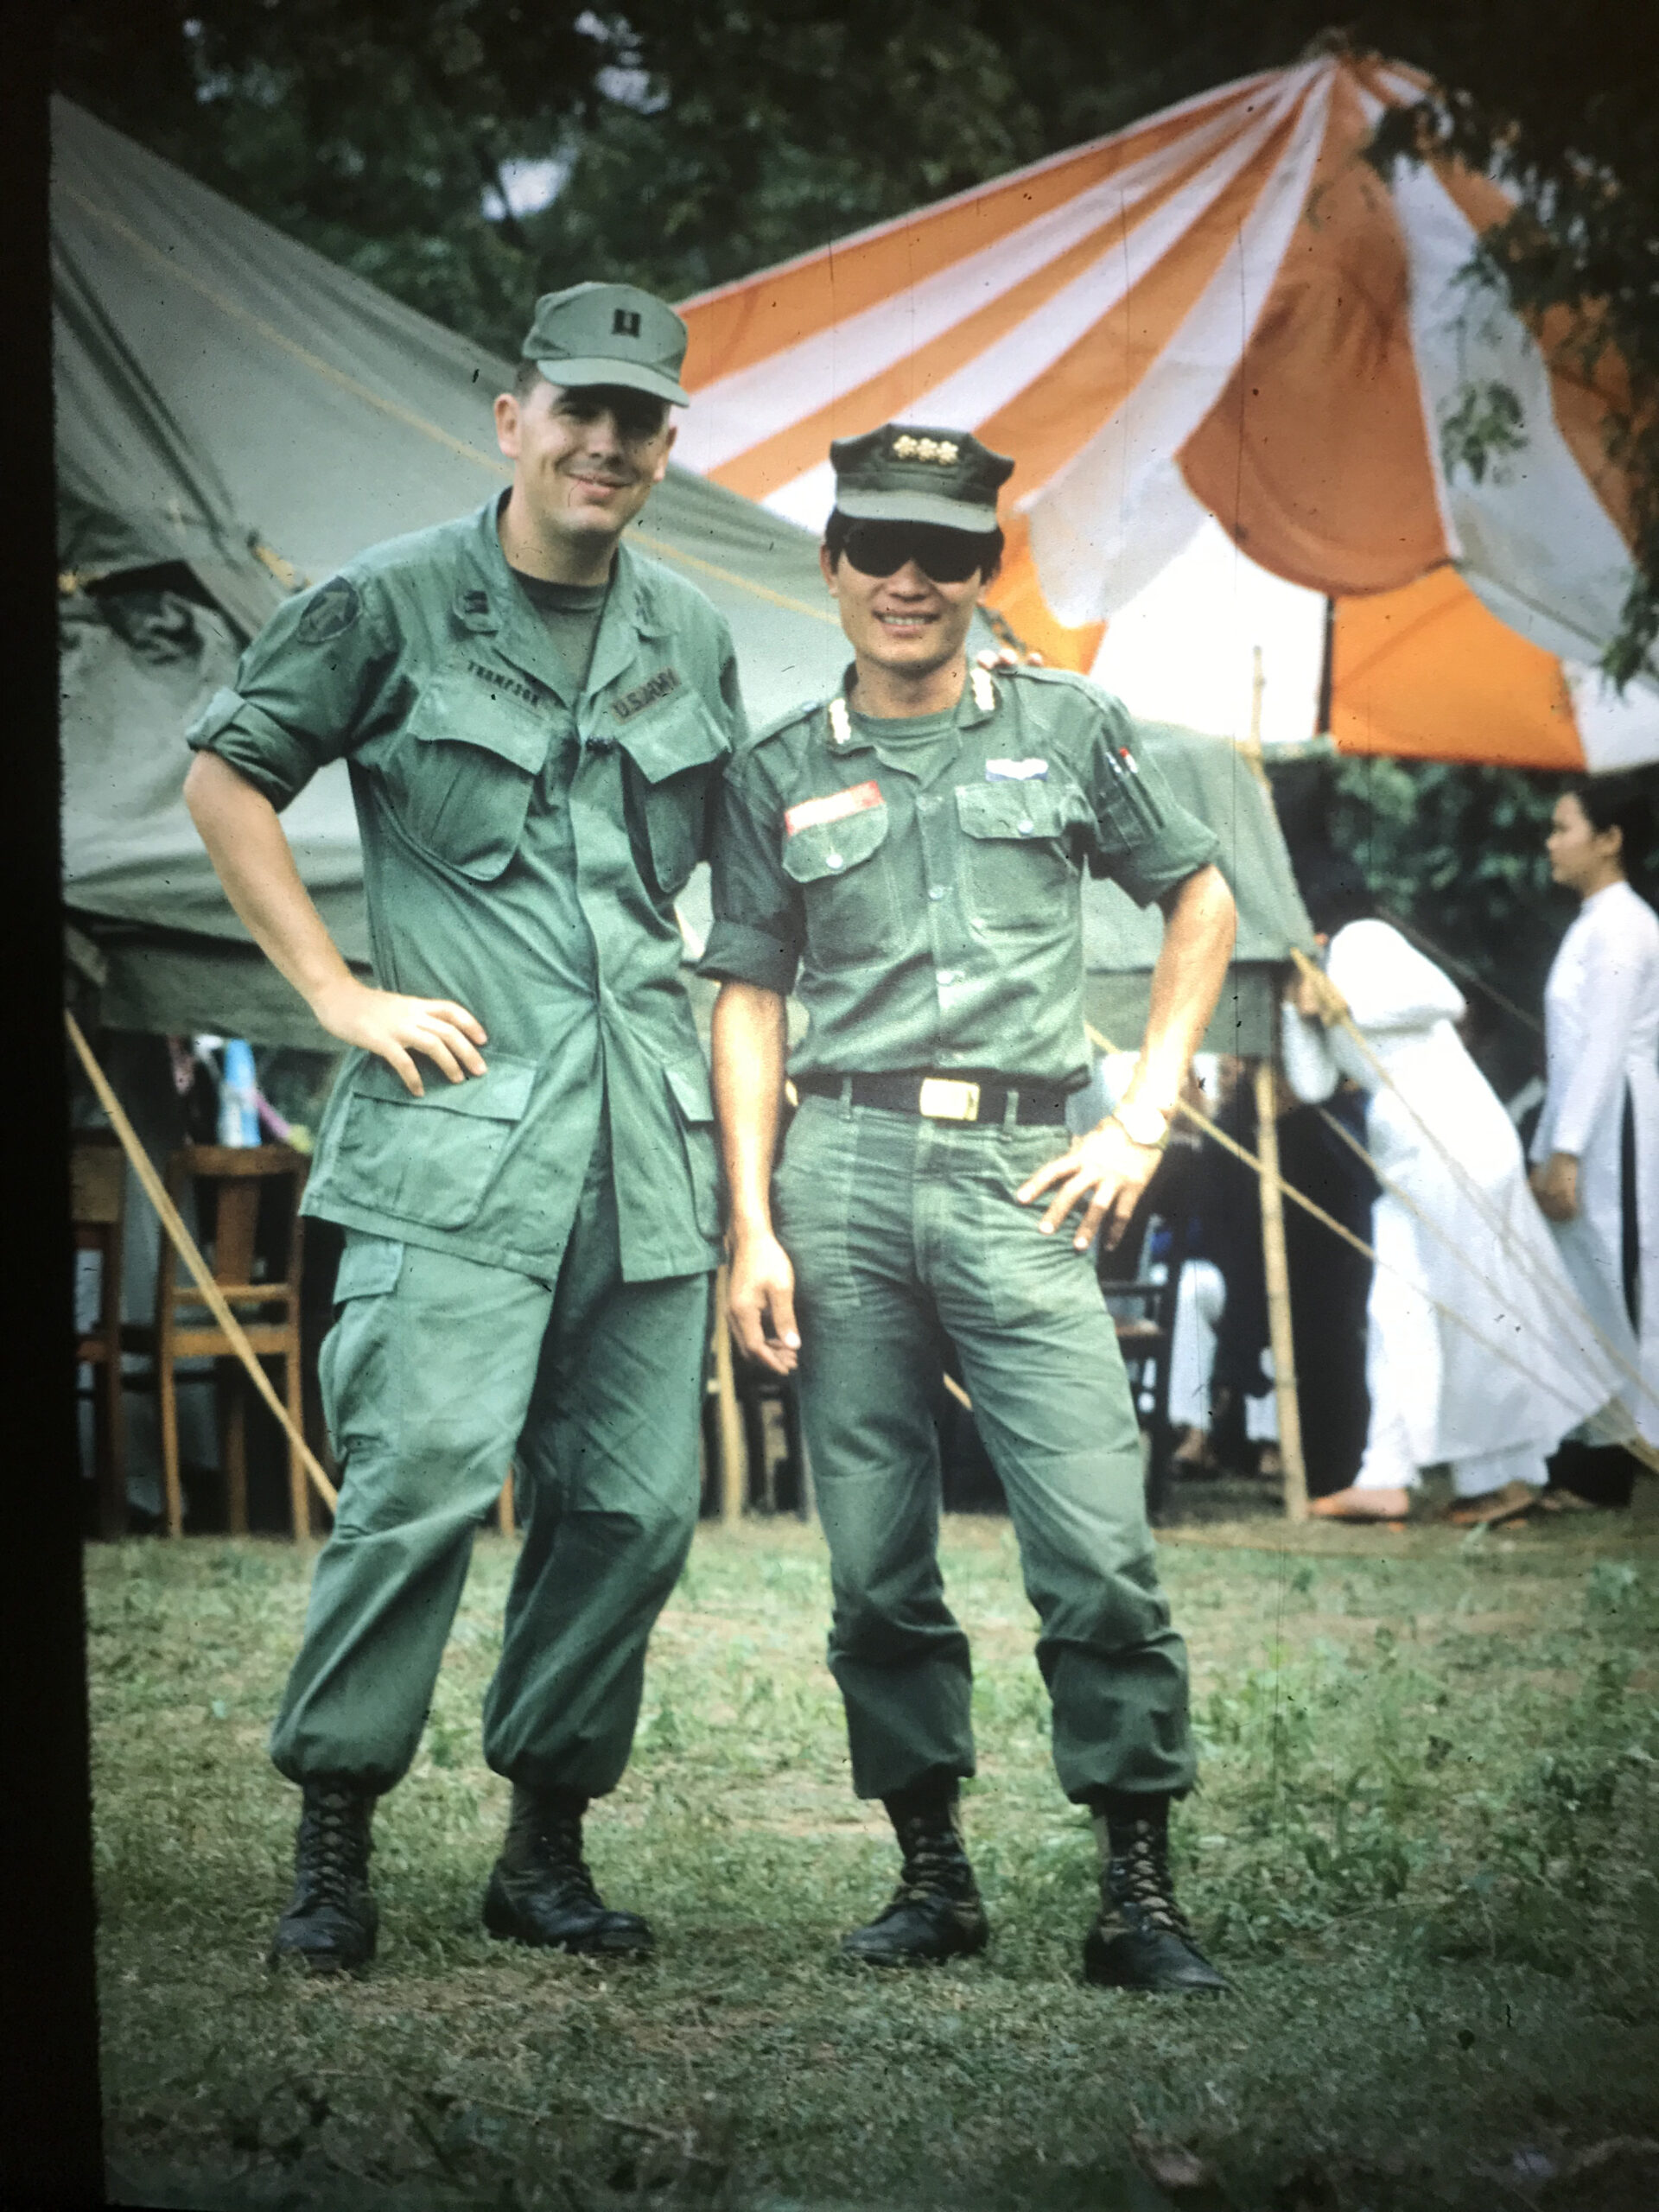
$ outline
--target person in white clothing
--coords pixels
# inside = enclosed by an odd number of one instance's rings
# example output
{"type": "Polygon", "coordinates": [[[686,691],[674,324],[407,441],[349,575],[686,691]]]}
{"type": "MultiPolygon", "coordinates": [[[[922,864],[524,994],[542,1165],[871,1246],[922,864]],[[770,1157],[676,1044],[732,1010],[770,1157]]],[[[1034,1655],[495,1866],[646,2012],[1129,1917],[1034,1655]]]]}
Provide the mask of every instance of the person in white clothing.
{"type": "MultiPolygon", "coordinates": [[[[1553,878],[1583,901],[1551,968],[1545,992],[1547,1091],[1531,1146],[1533,1187],[1586,1308],[1643,1382],[1624,1393],[1643,1438],[1659,1443],[1659,917],[1630,885],[1654,834],[1647,800],[1621,778],[1586,783],[1557,800],[1547,846],[1553,878]]],[[[1628,1503],[1635,1464],[1628,1452],[1576,1438],[1554,1470],[1557,1484],[1598,1504],[1628,1503]]]]}
{"type": "MultiPolygon", "coordinates": [[[[1424,1466],[1450,1463],[1455,1495],[1451,1517],[1467,1525],[1527,1511],[1547,1486],[1546,1459],[1568,1431],[1605,1407],[1619,1390],[1616,1366],[1599,1346],[1529,1189],[1520,1141],[1503,1105],[1470,1057],[1454,1027],[1465,1002],[1449,978],[1386,922],[1352,918],[1329,939],[1325,979],[1300,979],[1284,1007],[1285,1072],[1300,1097],[1326,1098],[1345,1075],[1368,1093],[1368,1145],[1383,1186],[1372,1211],[1376,1262],[1368,1306],[1367,1378],[1372,1404],[1364,1456],[1353,1484],[1312,1504],[1324,1518],[1402,1521],[1424,1466]],[[1341,1024],[1350,1016],[1366,1049],[1341,1024]]],[[[1368,903],[1351,880],[1328,901],[1332,912],[1368,903]]]]}

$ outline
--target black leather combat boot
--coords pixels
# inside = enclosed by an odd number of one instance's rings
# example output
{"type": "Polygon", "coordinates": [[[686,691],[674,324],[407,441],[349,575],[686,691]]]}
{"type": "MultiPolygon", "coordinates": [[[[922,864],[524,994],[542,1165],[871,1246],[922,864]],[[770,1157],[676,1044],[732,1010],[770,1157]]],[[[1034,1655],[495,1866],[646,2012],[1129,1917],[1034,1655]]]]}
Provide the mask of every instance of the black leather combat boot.
{"type": "Polygon", "coordinates": [[[378,1911],[368,1883],[367,1863],[373,1848],[370,1829],[376,1793],[344,1782],[306,1783],[296,1847],[296,1885],[290,1901],[278,1921],[269,1957],[272,1965],[285,1957],[298,1958],[313,1973],[348,1972],[365,1965],[375,1954],[378,1911]]]}
{"type": "Polygon", "coordinates": [[[1108,1815],[1110,1848],[1101,1873],[1101,1909],[1084,1941],[1084,1975],[1090,1983],[1151,1993],[1188,1995],[1223,1993],[1230,1986],[1201,1954],[1175,1898],[1167,1861],[1166,1801],[1154,1801],[1156,1810],[1135,1815],[1108,1815]]]}
{"type": "Polygon", "coordinates": [[[958,1828],[955,1798],[940,1796],[919,1804],[905,1796],[885,1800],[903,1853],[902,1879],[890,1903],[874,1920],[842,1938],[841,1955],[849,1961],[885,1967],[922,1964],[981,1952],[988,1942],[988,1924],[958,1828]]]}
{"type": "Polygon", "coordinates": [[[597,1892],[582,1854],[582,1827],[588,1800],[577,1793],[560,1790],[537,1793],[515,1784],[506,1840],[489,1879],[483,1906],[483,1923],[490,1935],[566,1952],[639,1956],[650,1953],[653,1939],[648,1923],[638,1915],[607,1908],[597,1892]]]}

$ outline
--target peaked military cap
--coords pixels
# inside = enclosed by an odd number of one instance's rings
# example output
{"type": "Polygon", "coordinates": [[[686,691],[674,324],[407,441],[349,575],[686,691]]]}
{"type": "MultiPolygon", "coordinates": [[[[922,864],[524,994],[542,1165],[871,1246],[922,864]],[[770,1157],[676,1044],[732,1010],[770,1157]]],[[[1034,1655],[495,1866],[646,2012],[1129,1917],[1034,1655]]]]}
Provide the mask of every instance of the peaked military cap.
{"type": "Polygon", "coordinates": [[[551,382],[561,386],[622,385],[679,405],[690,401],[678,379],[688,344],[688,327],[671,308],[643,289],[628,284],[588,282],[540,297],[521,352],[551,382]]]}
{"type": "Polygon", "coordinates": [[[1014,461],[988,448],[969,433],[890,422],[874,431],[831,442],[830,458],[836,474],[836,506],[842,513],[858,519],[916,522],[982,534],[997,528],[996,493],[1014,470],[1014,461]]]}

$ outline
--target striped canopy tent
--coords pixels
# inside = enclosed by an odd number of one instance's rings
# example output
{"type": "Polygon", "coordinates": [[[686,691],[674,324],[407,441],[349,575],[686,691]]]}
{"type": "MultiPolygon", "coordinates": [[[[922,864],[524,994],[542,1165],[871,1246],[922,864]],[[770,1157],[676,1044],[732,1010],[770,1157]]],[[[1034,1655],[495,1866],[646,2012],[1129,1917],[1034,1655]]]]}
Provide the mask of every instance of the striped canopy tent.
{"type": "Polygon", "coordinates": [[[1328,727],[1343,750],[1598,770],[1659,759],[1659,676],[1615,696],[1595,671],[1630,585],[1629,492],[1604,451],[1604,421],[1622,371],[1609,353],[1589,372],[1564,314],[1529,327],[1466,274],[1478,236],[1512,205],[1500,186],[1452,162],[1402,166],[1385,181],[1363,156],[1382,111],[1423,98],[1427,80],[1401,65],[1334,54],[1239,80],[1116,133],[686,302],[693,392],[676,458],[811,529],[832,504],[828,442],[897,417],[973,430],[1018,463],[1005,499],[1009,554],[988,598],[1020,641],[1113,684],[1135,712],[1237,728],[1243,709],[1198,714],[1139,688],[1148,666],[1202,668],[1241,635],[1279,637],[1281,734],[1328,727]]]}

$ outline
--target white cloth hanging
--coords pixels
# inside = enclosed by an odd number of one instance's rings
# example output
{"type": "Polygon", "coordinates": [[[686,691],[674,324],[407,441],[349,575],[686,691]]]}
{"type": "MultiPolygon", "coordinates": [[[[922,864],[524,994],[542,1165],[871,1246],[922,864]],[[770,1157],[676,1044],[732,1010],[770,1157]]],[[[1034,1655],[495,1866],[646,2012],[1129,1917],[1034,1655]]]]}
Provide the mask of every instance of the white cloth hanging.
{"type": "Polygon", "coordinates": [[[1545,988],[1548,1088],[1530,1152],[1538,1162],[1560,1151],[1579,1158],[1579,1215],[1570,1222],[1550,1224],[1566,1266],[1591,1316],[1641,1374],[1646,1389],[1624,1392],[1643,1436],[1659,1443],[1659,918],[1627,882],[1618,881],[1586,898],[1559,949],[1545,988]],[[1625,1100],[1634,1120],[1638,1326],[1633,1325],[1624,1296],[1621,1154],[1625,1100]]]}
{"type": "Polygon", "coordinates": [[[1379,1170],[1403,1195],[1383,1191],[1374,1205],[1374,1243],[1379,1258],[1368,1306],[1368,1376],[1374,1404],[1362,1486],[1409,1484],[1406,1471],[1450,1461],[1459,1495],[1479,1495],[1515,1476],[1541,1484],[1544,1458],[1567,1433],[1618,1395],[1622,1377],[1599,1345],[1527,1184],[1521,1146],[1512,1123],[1452,1028],[1465,1004],[1452,981],[1389,925],[1370,918],[1348,925],[1332,939],[1327,969],[1387,1081],[1344,1032],[1284,1009],[1285,1071],[1300,1097],[1319,1102],[1347,1075],[1368,1092],[1368,1146],[1379,1170]]]}

